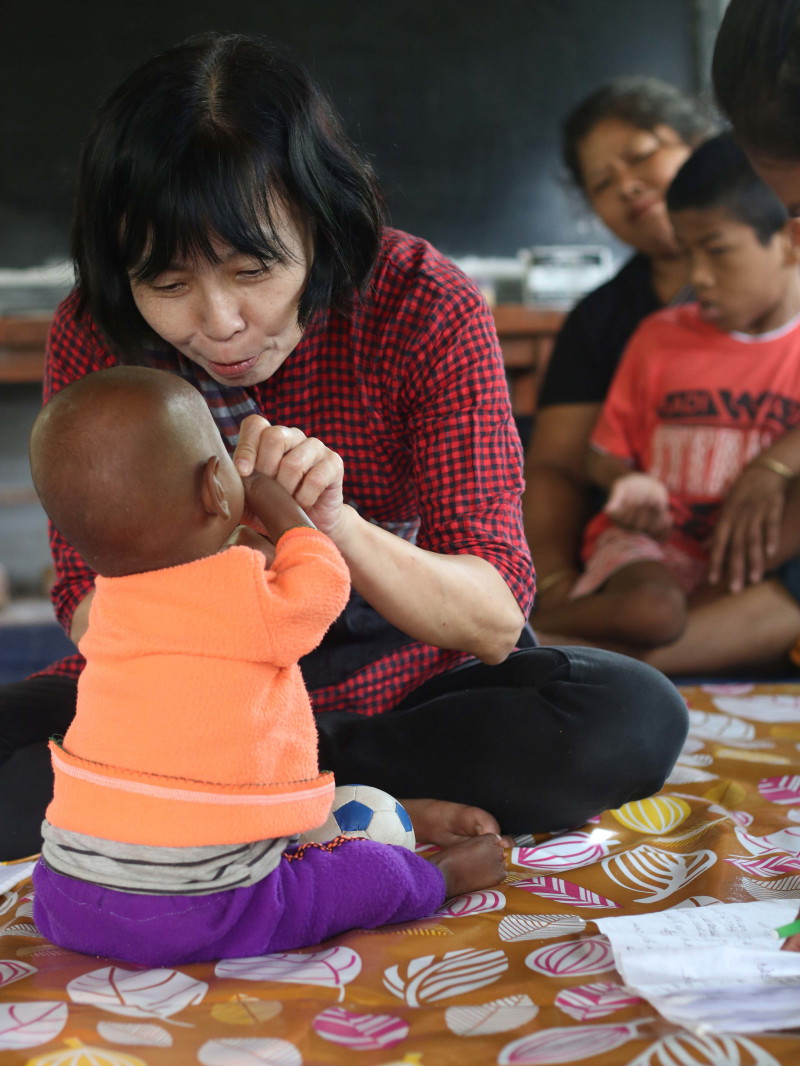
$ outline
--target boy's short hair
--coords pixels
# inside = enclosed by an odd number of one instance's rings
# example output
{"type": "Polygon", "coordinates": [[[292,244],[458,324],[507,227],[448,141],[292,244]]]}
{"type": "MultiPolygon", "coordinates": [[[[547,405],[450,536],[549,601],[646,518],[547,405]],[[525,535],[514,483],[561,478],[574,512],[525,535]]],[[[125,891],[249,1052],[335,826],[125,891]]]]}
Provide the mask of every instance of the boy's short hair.
{"type": "Polygon", "coordinates": [[[771,188],[756,174],[742,149],[738,146],[731,132],[724,132],[703,143],[685,162],[676,175],[667,192],[666,200],[669,211],[674,212],[689,209],[704,210],[718,208],[724,209],[733,219],[751,227],[762,244],[766,245],[785,224],[788,216],[785,208],[771,188]]]}
{"type": "Polygon", "coordinates": [[[315,249],[308,280],[299,302],[298,321],[304,326],[317,312],[331,308],[346,312],[355,293],[366,288],[380,245],[385,206],[371,166],[346,136],[333,109],[301,64],[264,38],[209,33],[194,37],[142,64],[114,91],[94,116],[79,159],[71,245],[82,309],[88,308],[104,332],[122,350],[136,349],[156,339],[132,301],[129,273],[140,280],[152,279],[174,262],[193,257],[215,263],[213,238],[263,262],[287,262],[289,255],[279,232],[287,206],[307,227],[315,249]]]}

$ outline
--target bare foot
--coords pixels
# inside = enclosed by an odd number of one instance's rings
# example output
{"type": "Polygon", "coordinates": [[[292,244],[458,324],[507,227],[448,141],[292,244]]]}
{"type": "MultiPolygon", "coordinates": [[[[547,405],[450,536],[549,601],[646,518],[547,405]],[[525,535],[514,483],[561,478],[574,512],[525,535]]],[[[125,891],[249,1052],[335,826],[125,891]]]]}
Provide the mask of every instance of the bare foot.
{"type": "Polygon", "coordinates": [[[503,881],[506,870],[502,840],[497,834],[487,833],[461,842],[445,848],[428,860],[438,866],[445,880],[447,898],[493,886],[503,881]]]}
{"type": "MultiPolygon", "coordinates": [[[[406,810],[412,822],[417,842],[445,847],[488,833],[500,835],[500,826],[496,819],[482,808],[449,801],[432,799],[401,799],[401,803],[406,810]]],[[[506,836],[501,838],[504,846],[513,847],[513,839],[506,836]]]]}

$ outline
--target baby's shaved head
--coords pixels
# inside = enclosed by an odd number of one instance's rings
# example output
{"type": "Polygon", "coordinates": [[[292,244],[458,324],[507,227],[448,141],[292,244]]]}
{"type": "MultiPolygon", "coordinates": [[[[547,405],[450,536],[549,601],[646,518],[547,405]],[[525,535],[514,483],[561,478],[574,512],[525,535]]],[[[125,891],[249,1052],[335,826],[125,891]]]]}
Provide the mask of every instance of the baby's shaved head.
{"type": "Polygon", "coordinates": [[[152,369],[120,366],[99,371],[77,380],[56,394],[38,415],[30,438],[30,460],[34,484],[44,508],[58,530],[99,574],[113,576],[171,565],[177,547],[206,519],[199,494],[205,464],[212,455],[230,463],[210,412],[198,391],[177,375],[152,369]]]}

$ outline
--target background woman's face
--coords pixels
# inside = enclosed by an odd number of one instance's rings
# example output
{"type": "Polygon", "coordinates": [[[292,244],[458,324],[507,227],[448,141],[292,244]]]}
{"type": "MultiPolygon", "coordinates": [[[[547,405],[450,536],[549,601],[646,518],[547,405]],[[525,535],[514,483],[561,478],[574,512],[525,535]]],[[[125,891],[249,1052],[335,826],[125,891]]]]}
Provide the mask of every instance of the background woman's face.
{"type": "Polygon", "coordinates": [[[665,204],[666,190],[680,167],[692,152],[671,127],[661,124],[652,130],[640,129],[623,120],[609,117],[598,122],[578,145],[578,156],[586,194],[595,212],[616,237],[648,256],[677,254],[677,248],[665,204]]]}
{"type": "Polygon", "coordinates": [[[158,277],[143,282],[131,280],[132,294],[139,312],[154,332],[196,364],[204,368],[213,379],[224,385],[248,386],[266,380],[274,374],[299,343],[302,332],[297,320],[298,305],[307,281],[314,251],[308,233],[287,214],[278,228],[280,237],[292,258],[285,263],[264,264],[218,241],[212,241],[219,263],[195,260],[174,263],[158,277]]]}

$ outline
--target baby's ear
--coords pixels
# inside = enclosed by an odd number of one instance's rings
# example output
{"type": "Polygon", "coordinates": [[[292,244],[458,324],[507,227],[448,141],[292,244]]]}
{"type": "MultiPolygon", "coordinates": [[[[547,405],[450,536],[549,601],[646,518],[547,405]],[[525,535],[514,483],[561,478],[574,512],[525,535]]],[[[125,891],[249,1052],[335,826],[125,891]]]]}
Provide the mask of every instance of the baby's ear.
{"type": "Polygon", "coordinates": [[[222,481],[219,476],[219,468],[220,462],[218,456],[211,456],[206,462],[202,473],[201,490],[201,498],[204,509],[209,516],[215,516],[229,521],[231,515],[230,505],[222,481]]]}

